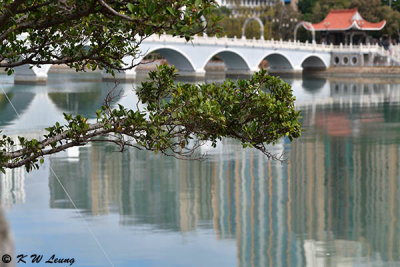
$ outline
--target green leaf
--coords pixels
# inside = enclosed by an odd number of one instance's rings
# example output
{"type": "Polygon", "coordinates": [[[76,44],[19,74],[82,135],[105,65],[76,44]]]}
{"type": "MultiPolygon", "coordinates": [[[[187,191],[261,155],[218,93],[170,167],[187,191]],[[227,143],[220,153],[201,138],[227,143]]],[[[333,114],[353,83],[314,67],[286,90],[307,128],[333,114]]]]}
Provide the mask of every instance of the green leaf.
{"type": "Polygon", "coordinates": [[[167,13],[172,14],[170,15],[174,15],[175,11],[170,7],[166,7],[167,13]]]}
{"type": "Polygon", "coordinates": [[[127,6],[128,10],[132,13],[134,12],[134,5],[132,3],[128,3],[127,6]]]}

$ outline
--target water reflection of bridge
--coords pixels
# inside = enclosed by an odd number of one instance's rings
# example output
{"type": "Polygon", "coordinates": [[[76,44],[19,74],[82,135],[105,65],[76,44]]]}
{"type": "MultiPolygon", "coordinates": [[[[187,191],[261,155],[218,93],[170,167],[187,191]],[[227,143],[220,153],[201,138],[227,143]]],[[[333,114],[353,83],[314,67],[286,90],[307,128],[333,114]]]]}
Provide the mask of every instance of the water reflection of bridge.
{"type": "Polygon", "coordinates": [[[400,84],[381,84],[359,83],[340,83],[332,82],[331,85],[331,95],[335,102],[339,102],[341,104],[354,104],[352,103],[363,105],[377,105],[381,103],[396,103],[400,102],[400,84]]]}
{"type": "MultiPolygon", "coordinates": [[[[46,127],[54,122],[63,120],[63,112],[75,114],[81,114],[89,118],[95,118],[95,110],[104,104],[104,99],[109,90],[113,87],[113,83],[104,83],[91,79],[72,82],[67,77],[66,84],[61,87],[60,83],[50,82],[46,85],[39,85],[31,86],[10,84],[6,86],[6,92],[22,117],[18,120],[15,112],[3,94],[0,94],[0,125],[6,126],[12,124],[14,128],[26,127],[34,122],[45,120],[49,121],[41,126],[46,127]]],[[[387,84],[361,82],[329,81],[323,78],[315,78],[309,79],[305,78],[301,80],[287,80],[292,86],[296,99],[296,106],[301,109],[314,109],[318,106],[331,107],[338,105],[342,107],[355,105],[364,106],[375,106],[384,103],[394,104],[400,102],[400,84],[387,84]]],[[[127,107],[134,108],[137,98],[132,89],[136,85],[128,84],[121,84],[122,94],[116,97],[116,101],[120,101],[127,107]]]]}
{"type": "MultiPolygon", "coordinates": [[[[307,118],[308,122],[312,125],[321,123],[321,120],[327,126],[338,132],[343,131],[351,131],[354,133],[359,131],[359,127],[353,123],[352,127],[346,125],[350,124],[350,120],[344,117],[348,116],[342,114],[326,117],[323,113],[317,111],[319,108],[324,109],[338,110],[339,109],[349,110],[349,108],[359,109],[363,108],[367,109],[383,106],[385,116],[395,117],[392,119],[400,119],[397,113],[387,113],[391,105],[397,105],[400,101],[400,84],[376,83],[369,83],[366,81],[343,82],[345,81],[338,82],[321,79],[312,79],[309,83],[307,79],[301,80],[288,81],[292,86],[296,100],[295,106],[302,111],[310,111],[309,115],[307,118]]],[[[373,114],[364,114],[364,119],[375,120],[370,116],[373,114]]]]}
{"type": "MultiPolygon", "coordinates": [[[[20,115],[19,118],[3,93],[0,93],[0,125],[13,132],[17,129],[26,129],[30,127],[41,128],[47,127],[57,121],[63,122],[63,112],[70,114],[80,114],[88,118],[96,118],[95,111],[103,105],[108,92],[115,85],[111,83],[79,82],[71,85],[67,84],[64,88],[59,88],[59,84],[37,85],[33,86],[21,85],[12,85],[7,87],[5,91],[20,115]],[[73,87],[72,91],[69,86],[73,87]]],[[[132,85],[126,84],[120,87],[123,93],[132,89],[132,85]]],[[[116,95],[114,99],[116,101],[120,100],[121,95],[116,95]]]]}

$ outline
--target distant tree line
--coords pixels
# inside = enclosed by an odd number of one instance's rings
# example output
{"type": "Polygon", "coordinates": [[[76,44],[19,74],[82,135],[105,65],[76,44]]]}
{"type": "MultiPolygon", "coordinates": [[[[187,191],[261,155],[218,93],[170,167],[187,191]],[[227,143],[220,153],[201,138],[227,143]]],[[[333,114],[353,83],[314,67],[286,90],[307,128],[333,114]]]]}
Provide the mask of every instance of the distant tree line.
{"type": "MultiPolygon", "coordinates": [[[[264,28],[264,39],[282,39],[284,40],[293,39],[293,30],[296,25],[302,18],[301,13],[295,10],[290,6],[286,6],[279,3],[274,6],[269,6],[252,8],[242,7],[235,9],[235,14],[229,9],[225,7],[222,7],[215,11],[222,19],[219,23],[223,29],[226,36],[232,38],[234,37],[241,38],[242,34],[242,28],[246,20],[250,17],[257,16],[263,22],[264,28]]],[[[260,39],[261,31],[258,21],[252,20],[247,25],[245,32],[246,38],[253,38],[260,39]]]]}

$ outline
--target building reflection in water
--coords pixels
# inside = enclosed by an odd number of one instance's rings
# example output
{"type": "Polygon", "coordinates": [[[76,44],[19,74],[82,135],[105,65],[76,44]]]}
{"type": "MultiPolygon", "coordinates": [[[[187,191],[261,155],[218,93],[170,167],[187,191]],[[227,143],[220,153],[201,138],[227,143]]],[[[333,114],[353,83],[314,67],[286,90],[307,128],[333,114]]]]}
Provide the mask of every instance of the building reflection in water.
{"type": "Polygon", "coordinates": [[[0,173],[0,207],[10,207],[15,204],[24,203],[25,201],[25,193],[24,189],[25,171],[21,168],[10,170],[6,170],[5,174],[0,173]]]}
{"type": "MultiPolygon", "coordinates": [[[[24,168],[17,168],[15,169],[6,169],[4,173],[0,172],[0,207],[11,207],[15,204],[25,203],[25,190],[24,186],[25,176],[25,172],[24,168]]],[[[37,131],[33,131],[26,135],[29,138],[37,138],[38,134],[37,131]]],[[[16,143],[19,141],[17,135],[10,135],[11,139],[16,143]]],[[[17,146],[13,149],[18,149],[21,147],[17,146]]]]}
{"type": "MultiPolygon", "coordinates": [[[[293,204],[293,214],[297,219],[292,229],[297,233],[302,233],[303,239],[307,240],[304,247],[308,262],[314,262],[316,266],[321,266],[322,257],[325,263],[329,259],[334,263],[338,261],[349,262],[369,261],[372,265],[377,257],[384,262],[400,262],[399,229],[399,202],[398,191],[400,183],[399,160],[400,153],[399,138],[399,120],[393,120],[400,115],[398,105],[391,106],[389,102],[366,108],[354,107],[350,109],[333,107],[320,113],[316,128],[300,141],[294,142],[291,146],[291,172],[297,174],[293,180],[290,195],[296,200],[293,204]],[[336,121],[338,126],[335,131],[332,126],[332,120],[336,121]],[[321,255],[331,255],[325,258],[321,255]],[[377,134],[379,128],[381,134],[377,134]]],[[[303,113],[305,120],[312,111],[307,111],[303,113]]]]}
{"type": "MultiPolygon", "coordinates": [[[[129,150],[123,153],[111,153],[116,147],[103,145],[79,148],[79,161],[67,161],[60,158],[51,158],[51,165],[79,208],[91,215],[119,213],[121,225],[149,225],[157,229],[186,232],[202,228],[214,228],[217,239],[235,239],[237,244],[237,258],[239,266],[333,266],[344,265],[398,263],[400,259],[399,198],[398,190],[400,183],[399,161],[400,151],[400,109],[396,93],[392,93],[390,88],[365,90],[366,86],[358,84],[357,94],[362,94],[364,100],[343,106],[339,99],[327,105],[303,109],[303,126],[308,131],[300,139],[291,144],[283,143],[288,157],[288,163],[268,162],[258,151],[246,150],[226,139],[222,145],[223,150],[203,162],[193,161],[178,161],[172,158],[161,157],[148,152],[129,150]],[[368,106],[365,101],[367,92],[373,94],[368,106]],[[374,104],[380,94],[385,96],[374,104]]],[[[54,208],[73,208],[54,177],[50,176],[50,206],[54,208]]],[[[344,86],[337,92],[332,82],[329,99],[343,98],[344,86]]]]}

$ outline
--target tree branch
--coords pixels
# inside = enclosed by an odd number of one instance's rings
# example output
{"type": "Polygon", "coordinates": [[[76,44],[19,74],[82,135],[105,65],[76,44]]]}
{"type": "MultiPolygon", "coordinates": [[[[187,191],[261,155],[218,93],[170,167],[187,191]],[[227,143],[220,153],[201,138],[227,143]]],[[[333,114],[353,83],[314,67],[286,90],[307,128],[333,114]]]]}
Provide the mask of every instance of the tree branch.
{"type": "Polygon", "coordinates": [[[98,0],[100,4],[104,7],[110,12],[114,15],[116,16],[132,22],[136,21],[137,20],[133,19],[130,17],[120,13],[115,10],[104,1],[102,0],[98,0]]]}

